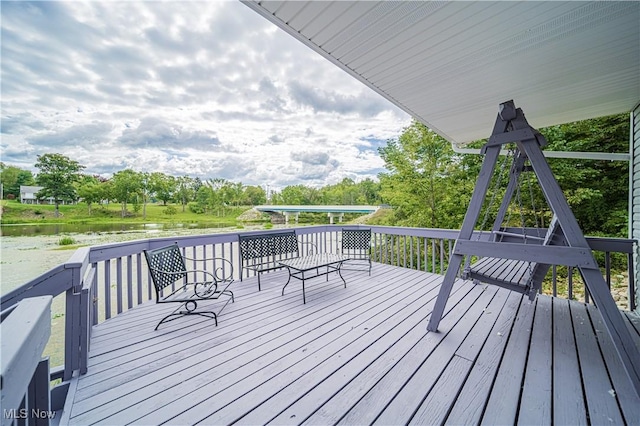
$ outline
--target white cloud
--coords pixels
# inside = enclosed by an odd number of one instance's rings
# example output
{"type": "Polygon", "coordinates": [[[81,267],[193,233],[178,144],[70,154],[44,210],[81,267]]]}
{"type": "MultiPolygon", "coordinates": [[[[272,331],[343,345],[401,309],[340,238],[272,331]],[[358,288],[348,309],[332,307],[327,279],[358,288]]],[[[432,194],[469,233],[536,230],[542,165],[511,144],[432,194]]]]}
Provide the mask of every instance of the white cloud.
{"type": "Polygon", "coordinates": [[[384,166],[376,151],[381,142],[398,135],[410,118],[378,95],[238,2],[123,2],[91,1],[85,2],[4,2],[1,9],[2,43],[2,118],[2,162],[32,170],[38,154],[59,151],[86,166],[85,172],[108,175],[123,168],[211,178],[218,177],[277,188],[300,183],[317,186],[338,182],[345,177],[357,178],[374,177],[384,166]]]}

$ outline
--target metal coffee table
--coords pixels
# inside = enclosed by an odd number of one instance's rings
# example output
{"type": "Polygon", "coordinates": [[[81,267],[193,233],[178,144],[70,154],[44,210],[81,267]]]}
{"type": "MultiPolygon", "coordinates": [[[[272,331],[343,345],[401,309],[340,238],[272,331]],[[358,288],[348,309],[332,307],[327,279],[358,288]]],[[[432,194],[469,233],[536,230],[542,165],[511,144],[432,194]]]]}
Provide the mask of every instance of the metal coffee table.
{"type": "Polygon", "coordinates": [[[336,254],[315,254],[292,259],[283,260],[278,262],[283,266],[287,268],[289,272],[289,277],[287,282],[282,289],[282,295],[284,295],[284,290],[289,283],[292,277],[302,281],[303,299],[303,303],[306,303],[305,290],[305,280],[329,274],[332,272],[337,272],[346,287],[346,282],[341,274],[340,269],[344,261],[350,260],[347,256],[336,254]]]}

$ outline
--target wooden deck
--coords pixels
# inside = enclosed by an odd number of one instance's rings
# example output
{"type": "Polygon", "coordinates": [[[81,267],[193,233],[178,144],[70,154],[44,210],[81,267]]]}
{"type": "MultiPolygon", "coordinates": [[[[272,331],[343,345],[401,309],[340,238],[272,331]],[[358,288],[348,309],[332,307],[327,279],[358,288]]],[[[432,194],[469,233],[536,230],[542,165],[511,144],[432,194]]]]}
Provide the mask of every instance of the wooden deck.
{"type": "MultiPolygon", "coordinates": [[[[374,263],[371,278],[364,272],[344,271],[347,289],[335,274],[307,282],[307,303],[303,306],[300,282],[290,284],[284,297],[279,293],[286,279],[284,271],[263,275],[261,293],[254,278],[232,284],[237,299],[220,314],[218,328],[213,321],[199,317],[179,319],[152,330],[169,307],[147,303],[96,326],[91,343],[89,371],[70,388],[72,405],[66,407],[62,420],[71,424],[251,424],[442,424],[594,424],[640,424],[640,400],[633,394],[595,307],[540,295],[535,302],[503,289],[459,280],[453,288],[438,334],[425,331],[443,276],[374,263]]],[[[640,346],[640,319],[628,316],[636,343],[640,346]]]]}

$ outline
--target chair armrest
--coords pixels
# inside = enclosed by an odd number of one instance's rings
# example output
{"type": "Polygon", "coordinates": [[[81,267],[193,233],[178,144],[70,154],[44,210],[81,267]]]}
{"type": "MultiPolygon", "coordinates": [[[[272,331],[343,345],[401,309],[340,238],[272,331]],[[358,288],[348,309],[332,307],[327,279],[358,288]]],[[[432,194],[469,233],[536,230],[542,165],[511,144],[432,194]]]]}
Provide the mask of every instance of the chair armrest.
{"type": "Polygon", "coordinates": [[[224,266],[219,266],[215,268],[213,274],[217,282],[232,282],[233,280],[234,268],[232,262],[224,258],[219,257],[217,258],[212,258],[216,261],[220,262],[224,266]]]}
{"type": "MultiPolygon", "coordinates": [[[[210,257],[198,259],[191,258],[184,256],[185,261],[213,261],[215,266],[215,261],[225,264],[225,267],[216,267],[212,275],[209,271],[201,270],[193,270],[183,271],[188,273],[195,272],[203,272],[208,274],[212,276],[217,282],[228,281],[233,279],[233,270],[234,270],[232,262],[224,258],[220,257],[210,257]],[[226,269],[228,272],[224,272],[226,269]]],[[[255,264],[255,257],[253,260],[255,264]]]]}

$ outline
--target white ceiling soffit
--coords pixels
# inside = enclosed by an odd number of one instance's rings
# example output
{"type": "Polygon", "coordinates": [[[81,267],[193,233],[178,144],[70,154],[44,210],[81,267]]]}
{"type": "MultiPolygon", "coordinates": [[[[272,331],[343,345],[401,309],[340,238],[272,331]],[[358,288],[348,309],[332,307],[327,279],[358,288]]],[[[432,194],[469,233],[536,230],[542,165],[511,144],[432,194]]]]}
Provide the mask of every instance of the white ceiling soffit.
{"type": "Polygon", "coordinates": [[[524,110],[530,124],[539,127],[630,111],[640,100],[640,2],[527,1],[523,2],[491,1],[243,1],[250,7],[327,58],[453,143],[460,144],[489,137],[499,103],[511,99],[524,110]]]}

